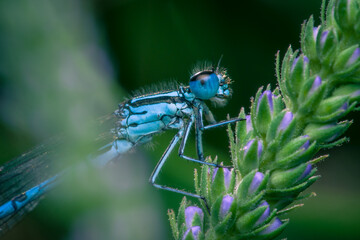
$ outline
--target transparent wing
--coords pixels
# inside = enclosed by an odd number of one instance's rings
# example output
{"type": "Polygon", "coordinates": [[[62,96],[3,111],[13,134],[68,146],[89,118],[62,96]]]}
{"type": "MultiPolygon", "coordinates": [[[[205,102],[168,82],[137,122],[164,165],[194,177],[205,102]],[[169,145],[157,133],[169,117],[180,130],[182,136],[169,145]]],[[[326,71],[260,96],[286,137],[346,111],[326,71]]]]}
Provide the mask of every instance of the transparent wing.
{"type": "MultiPolygon", "coordinates": [[[[73,149],[67,145],[66,136],[50,138],[46,143],[40,145],[12,160],[0,167],[0,207],[15,198],[21,198],[23,193],[49,179],[57,174],[62,170],[71,168],[62,158],[73,153],[78,154],[77,150],[78,146],[73,145],[73,149]],[[64,149],[68,150],[64,155],[64,149]],[[64,166],[58,163],[64,162],[64,166]]],[[[88,152],[80,154],[82,160],[89,159],[89,156],[95,156],[98,149],[112,141],[113,137],[110,130],[114,125],[114,115],[108,115],[101,118],[94,127],[98,133],[96,139],[82,144],[92,147],[83,147],[83,149],[88,149],[88,152]]],[[[34,209],[44,194],[40,194],[31,201],[11,214],[0,219],[0,235],[3,234],[20,220],[28,212],[34,209]]]]}

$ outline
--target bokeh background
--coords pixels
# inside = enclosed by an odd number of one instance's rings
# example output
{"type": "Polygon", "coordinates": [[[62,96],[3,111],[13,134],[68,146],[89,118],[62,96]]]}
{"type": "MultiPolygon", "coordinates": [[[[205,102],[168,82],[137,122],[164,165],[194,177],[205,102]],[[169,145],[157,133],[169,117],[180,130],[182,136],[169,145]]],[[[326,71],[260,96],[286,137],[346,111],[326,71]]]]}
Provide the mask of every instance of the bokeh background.
{"type": "MultiPolygon", "coordinates": [[[[225,119],[227,114],[234,117],[238,114],[240,107],[249,108],[251,98],[260,86],[270,84],[276,87],[274,60],[278,49],[283,55],[290,44],[298,49],[301,25],[312,13],[318,21],[321,1],[307,0],[298,1],[276,0],[230,1],[148,0],[0,0],[0,162],[5,162],[58,134],[66,134],[73,149],[81,149],[81,144],[94,136],[89,119],[96,119],[115,110],[118,104],[136,89],[163,81],[176,80],[187,85],[190,70],[198,61],[207,60],[216,63],[223,54],[222,65],[227,68],[233,80],[234,96],[226,107],[212,110],[218,120],[225,119]]],[[[155,138],[152,148],[141,147],[137,152],[115,162],[105,169],[91,174],[78,173],[68,186],[53,192],[31,213],[3,238],[5,239],[159,239],[170,239],[171,235],[166,213],[169,208],[177,209],[182,197],[177,194],[157,190],[147,183],[152,170],[175,132],[169,132],[155,138]]],[[[358,186],[360,163],[359,113],[353,113],[348,117],[356,121],[347,133],[352,140],[344,146],[322,152],[330,154],[330,158],[318,165],[322,178],[310,188],[308,192],[316,192],[318,196],[305,201],[305,206],[287,215],[292,220],[280,238],[297,239],[360,239],[360,191],[358,186]]],[[[184,161],[173,154],[161,174],[160,182],[184,189],[193,190],[193,169],[199,166],[184,161]]],[[[229,161],[228,144],[225,128],[205,133],[205,155],[218,156],[221,161],[229,161]]],[[[82,159],[74,152],[57,159],[58,165],[66,165],[82,159]]],[[[187,150],[189,154],[195,154],[194,143],[191,139],[187,150]]]]}

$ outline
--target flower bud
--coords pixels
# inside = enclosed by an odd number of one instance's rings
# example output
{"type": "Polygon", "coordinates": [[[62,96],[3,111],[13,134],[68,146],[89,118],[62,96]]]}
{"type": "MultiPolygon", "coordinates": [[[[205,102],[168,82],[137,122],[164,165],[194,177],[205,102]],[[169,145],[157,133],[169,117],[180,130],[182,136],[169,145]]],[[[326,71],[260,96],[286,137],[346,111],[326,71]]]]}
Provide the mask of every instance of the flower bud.
{"type": "Polygon", "coordinates": [[[237,197],[238,199],[246,201],[253,198],[254,196],[259,194],[266,187],[268,180],[269,175],[268,173],[264,174],[260,172],[252,171],[252,172],[246,175],[245,176],[242,180],[237,189],[237,197]]]}
{"type": "Polygon", "coordinates": [[[306,115],[311,114],[316,111],[317,107],[322,101],[323,97],[326,87],[326,85],[322,84],[322,80],[319,76],[315,76],[308,79],[300,90],[299,98],[298,99],[298,103],[300,107],[299,111],[302,115],[306,115]]]}
{"type": "MultiPolygon", "coordinates": [[[[281,146],[282,143],[287,141],[288,139],[291,135],[294,129],[295,123],[293,120],[293,116],[292,112],[286,111],[284,110],[283,112],[277,115],[275,119],[271,122],[266,138],[267,143],[268,142],[277,141],[277,146],[281,146]]],[[[270,144],[267,149],[271,148],[270,144]]],[[[276,149],[272,149],[272,151],[274,150],[276,149]]]]}
{"type": "Polygon", "coordinates": [[[355,24],[358,23],[358,18],[359,6],[357,1],[351,0],[337,0],[335,6],[335,12],[334,10],[335,15],[335,19],[337,24],[340,28],[339,30],[346,31],[351,31],[355,24]]]}
{"type": "Polygon", "coordinates": [[[307,164],[305,169],[301,176],[297,179],[296,183],[298,183],[302,181],[304,179],[308,178],[312,170],[312,166],[311,164],[307,164]]]}
{"type": "Polygon", "coordinates": [[[292,140],[284,146],[278,152],[276,155],[275,160],[271,168],[277,168],[288,169],[303,163],[303,162],[308,160],[316,150],[316,144],[314,143],[310,145],[310,138],[307,134],[296,138],[292,140]]]}
{"type": "Polygon", "coordinates": [[[318,76],[316,76],[316,78],[314,80],[310,90],[309,91],[308,95],[311,95],[318,89],[322,82],[320,77],[318,76]]]}
{"type": "Polygon", "coordinates": [[[317,36],[319,31],[319,26],[317,27],[313,27],[313,36],[315,42],[317,40],[317,36]]]}
{"type": "MultiPolygon", "coordinates": [[[[251,211],[247,211],[247,212],[239,216],[236,222],[236,226],[237,230],[241,233],[250,233],[254,231],[258,227],[266,222],[270,216],[270,208],[269,204],[265,201],[255,207],[255,209],[251,209],[251,211]]],[[[257,232],[259,232],[260,228],[257,232]]]]}
{"type": "Polygon", "coordinates": [[[193,226],[202,226],[204,217],[204,214],[201,208],[194,206],[190,206],[185,209],[185,218],[186,228],[188,229],[192,227],[193,226]]]}
{"type": "Polygon", "coordinates": [[[337,42],[337,38],[336,34],[334,30],[328,30],[322,31],[322,29],[319,29],[319,31],[317,35],[317,48],[320,59],[324,64],[328,65],[335,58],[333,58],[336,51],[337,42]]]}
{"type": "Polygon", "coordinates": [[[233,169],[225,168],[219,168],[215,167],[213,171],[212,182],[214,182],[215,178],[216,177],[219,170],[223,172],[223,179],[224,185],[226,190],[228,190],[232,179],[231,180],[233,173],[233,169]]]}
{"type": "Polygon", "coordinates": [[[333,141],[344,133],[348,128],[351,124],[353,122],[346,121],[344,121],[340,123],[320,124],[316,124],[314,123],[310,124],[305,128],[304,133],[310,136],[310,140],[312,141],[316,141],[319,143],[325,143],[333,141]]]}
{"type": "Polygon", "coordinates": [[[283,131],[287,129],[293,119],[293,115],[292,112],[286,112],[278,128],[278,132],[281,131],[283,131]]]}
{"type": "Polygon", "coordinates": [[[349,102],[352,103],[356,101],[359,102],[360,100],[360,85],[358,84],[351,84],[347,85],[341,86],[334,90],[333,96],[345,96],[349,97],[349,102]]]}
{"type": "Polygon", "coordinates": [[[262,207],[265,206],[267,207],[263,213],[260,217],[256,222],[254,226],[254,227],[258,227],[260,225],[265,222],[265,220],[269,217],[270,213],[270,208],[269,204],[265,201],[261,203],[258,207],[262,207]]]}
{"type": "Polygon", "coordinates": [[[270,177],[270,184],[272,188],[277,189],[283,189],[290,188],[295,185],[299,183],[299,182],[307,179],[310,175],[312,169],[311,164],[309,164],[305,163],[291,169],[285,170],[277,170],[272,173],[270,177]]]}
{"type": "Polygon", "coordinates": [[[266,90],[260,95],[255,103],[256,112],[252,113],[256,115],[255,122],[256,131],[257,131],[263,136],[265,136],[270,122],[271,122],[274,112],[274,97],[275,97],[271,92],[270,90],[266,90]]]}
{"type": "Polygon", "coordinates": [[[352,65],[358,61],[360,56],[360,48],[356,48],[351,56],[347,62],[346,65],[348,67],[352,65]]]}
{"type": "Polygon", "coordinates": [[[306,23],[301,34],[302,36],[301,43],[302,41],[302,47],[303,53],[307,56],[312,60],[317,58],[316,49],[316,45],[315,45],[317,37],[318,31],[318,27],[314,27],[314,21],[312,15],[306,23]]]}
{"type": "Polygon", "coordinates": [[[234,198],[233,197],[229,195],[225,195],[222,200],[219,214],[221,219],[222,219],[227,215],[232,204],[234,200],[234,198]]]}
{"type": "Polygon", "coordinates": [[[264,178],[264,174],[260,172],[256,172],[250,185],[248,189],[248,193],[249,195],[253,195],[254,193],[258,192],[259,187],[262,182],[264,178]]]}
{"type": "Polygon", "coordinates": [[[259,235],[267,235],[279,229],[282,225],[283,224],[279,218],[275,218],[266,228],[259,233],[259,235]]]}
{"type": "Polygon", "coordinates": [[[342,51],[337,55],[333,66],[334,72],[336,72],[336,75],[339,76],[339,81],[348,81],[349,77],[353,72],[358,71],[358,67],[360,64],[360,48],[358,48],[358,45],[354,45],[342,51]]]}
{"type": "Polygon", "coordinates": [[[239,158],[237,163],[241,174],[245,175],[246,174],[254,169],[258,168],[261,156],[263,149],[263,145],[261,140],[256,140],[252,139],[245,145],[241,151],[243,153],[240,158],[239,158]]]}
{"type": "Polygon", "coordinates": [[[187,229],[187,230],[183,236],[182,240],[186,240],[189,235],[190,234],[191,234],[193,239],[197,240],[199,239],[199,235],[201,231],[201,230],[200,226],[194,226],[192,227],[187,229]]]}
{"type": "Polygon", "coordinates": [[[210,192],[210,202],[215,201],[221,196],[225,193],[233,192],[231,191],[233,190],[235,183],[235,177],[234,170],[232,167],[231,169],[227,168],[214,168],[213,173],[211,179],[211,187],[209,188],[210,192]]]}
{"type": "Polygon", "coordinates": [[[330,97],[322,101],[314,115],[312,117],[313,120],[317,122],[333,122],[342,117],[350,111],[353,107],[349,110],[349,98],[346,96],[333,96],[335,97],[330,97]]]}
{"type": "Polygon", "coordinates": [[[262,100],[265,99],[267,99],[267,102],[264,104],[267,104],[269,109],[272,114],[273,110],[273,95],[270,90],[267,90],[265,91],[261,94],[259,99],[259,103],[257,107],[257,114],[259,111],[260,105],[262,100]]]}
{"type": "Polygon", "coordinates": [[[286,71],[287,75],[285,81],[285,83],[287,90],[291,96],[290,96],[293,100],[297,99],[299,94],[299,90],[302,86],[306,78],[307,79],[309,75],[309,70],[308,66],[309,60],[307,57],[302,54],[294,59],[291,66],[290,71],[286,71]]]}
{"type": "Polygon", "coordinates": [[[248,133],[253,130],[251,119],[251,116],[250,115],[246,115],[245,119],[246,117],[246,133],[248,133]]]}

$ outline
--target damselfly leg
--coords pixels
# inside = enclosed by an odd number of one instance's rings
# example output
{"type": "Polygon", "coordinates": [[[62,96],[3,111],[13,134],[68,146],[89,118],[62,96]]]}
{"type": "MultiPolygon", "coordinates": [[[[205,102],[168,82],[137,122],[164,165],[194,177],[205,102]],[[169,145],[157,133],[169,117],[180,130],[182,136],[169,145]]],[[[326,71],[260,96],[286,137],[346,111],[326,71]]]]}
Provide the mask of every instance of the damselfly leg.
{"type": "MultiPolygon", "coordinates": [[[[161,170],[173,149],[180,139],[182,139],[179,149],[179,156],[189,161],[205,164],[210,166],[217,167],[225,168],[228,166],[223,166],[213,163],[206,162],[203,156],[202,143],[202,132],[205,130],[226,125],[227,124],[236,123],[234,122],[245,120],[241,118],[236,118],[228,120],[205,126],[203,126],[202,117],[196,118],[193,115],[188,121],[185,126],[179,130],[172,140],[160,159],[155,168],[150,178],[150,182],[153,186],[157,188],[182,194],[188,196],[203,199],[205,202],[205,204],[208,208],[206,201],[203,196],[193,193],[175,188],[162,185],[155,183],[158,177],[161,170]],[[190,132],[191,127],[195,121],[196,128],[195,130],[196,134],[196,146],[199,159],[192,158],[184,155],[185,146],[190,132]]],[[[201,110],[199,114],[201,116],[201,110]]],[[[229,166],[228,168],[233,168],[229,166]]]]}

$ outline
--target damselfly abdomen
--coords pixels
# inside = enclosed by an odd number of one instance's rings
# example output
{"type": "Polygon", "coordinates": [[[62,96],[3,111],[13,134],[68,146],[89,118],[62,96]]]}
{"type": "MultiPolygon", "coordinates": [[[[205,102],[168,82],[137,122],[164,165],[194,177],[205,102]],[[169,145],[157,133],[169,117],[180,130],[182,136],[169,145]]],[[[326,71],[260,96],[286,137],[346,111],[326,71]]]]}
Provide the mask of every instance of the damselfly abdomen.
{"type": "MultiPolygon", "coordinates": [[[[97,167],[103,166],[119,155],[128,151],[138,144],[142,144],[150,141],[154,135],[158,134],[170,129],[177,129],[178,131],[171,141],[154,170],[149,181],[156,187],[194,197],[201,198],[201,196],[174,188],[157,184],[156,181],[160,171],[176,144],[180,141],[178,153],[180,157],[190,161],[216,166],[216,164],[205,162],[202,143],[202,134],[204,130],[221,126],[241,120],[237,118],[219,122],[215,121],[211,112],[204,101],[209,99],[216,105],[225,105],[231,95],[230,80],[225,69],[217,68],[205,67],[194,71],[191,77],[189,86],[177,86],[171,89],[163,90],[134,97],[120,104],[118,109],[113,114],[114,125],[108,132],[113,136],[113,140],[99,149],[97,156],[89,157],[92,164],[97,167]],[[195,131],[197,158],[185,156],[184,151],[191,128],[195,123],[195,131]],[[211,124],[204,126],[203,117],[211,124]]],[[[0,207],[0,226],[5,226],[10,219],[22,212],[31,210],[33,205],[46,193],[59,183],[60,179],[69,170],[65,170],[60,173],[54,175],[37,185],[30,188],[19,195],[13,196],[8,192],[2,192],[1,194],[9,197],[3,198],[0,207]]],[[[12,167],[9,171],[19,171],[16,175],[22,177],[17,166],[25,160],[19,157],[14,162],[10,162],[12,167]]],[[[35,158],[28,157],[27,161],[40,161],[42,155],[37,153],[35,158]]],[[[6,181],[0,182],[1,189],[11,189],[1,185],[7,185],[6,181]]],[[[0,181],[3,173],[0,170],[0,181]]]]}

